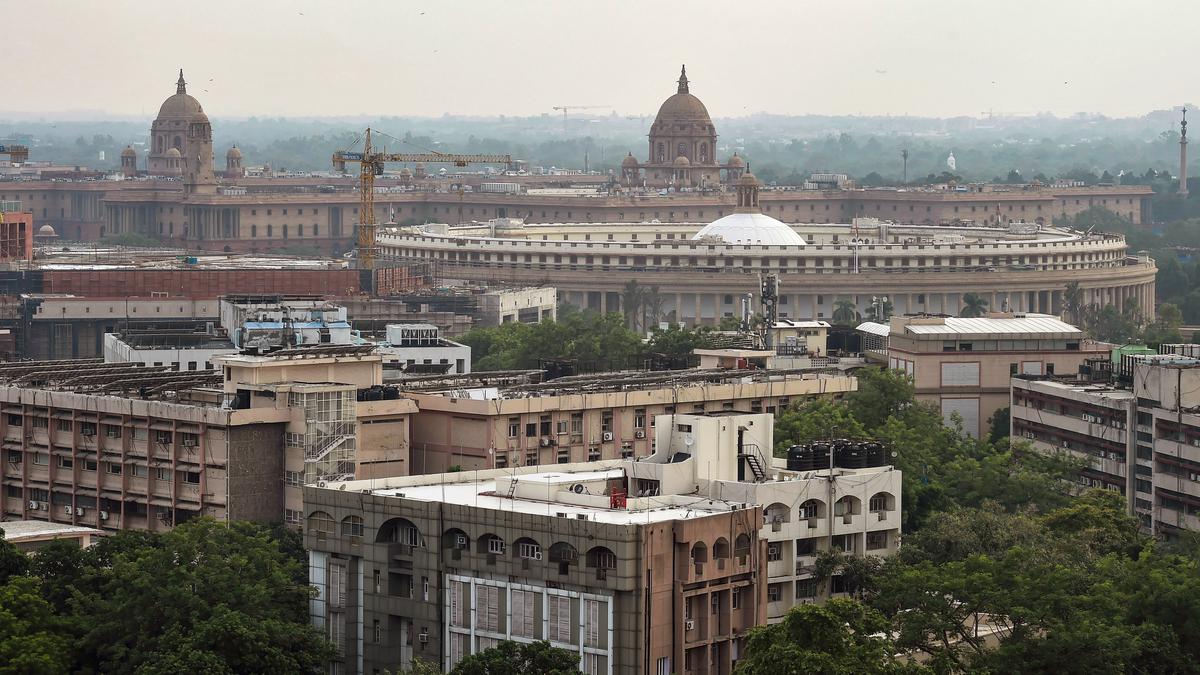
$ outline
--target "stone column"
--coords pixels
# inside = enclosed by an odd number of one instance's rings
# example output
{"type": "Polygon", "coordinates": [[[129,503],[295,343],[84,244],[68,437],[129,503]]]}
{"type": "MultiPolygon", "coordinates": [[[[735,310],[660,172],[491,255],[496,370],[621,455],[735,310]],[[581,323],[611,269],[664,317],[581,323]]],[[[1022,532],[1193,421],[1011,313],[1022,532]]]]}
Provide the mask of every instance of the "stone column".
{"type": "Polygon", "coordinates": [[[674,298],[674,304],[675,320],[677,323],[683,321],[683,293],[676,292],[674,298]]]}

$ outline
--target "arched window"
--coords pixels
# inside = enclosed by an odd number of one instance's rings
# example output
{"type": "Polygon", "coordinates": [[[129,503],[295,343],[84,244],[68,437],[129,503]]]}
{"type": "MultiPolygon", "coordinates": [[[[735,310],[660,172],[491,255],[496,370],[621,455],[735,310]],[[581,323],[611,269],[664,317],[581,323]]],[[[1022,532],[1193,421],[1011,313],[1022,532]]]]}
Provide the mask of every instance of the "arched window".
{"type": "Polygon", "coordinates": [[[696,542],[691,549],[690,556],[692,562],[696,564],[707,562],[708,558],[708,548],[704,542],[696,542]]]}
{"type": "Polygon", "coordinates": [[[165,142],[163,136],[160,135],[155,138],[155,153],[162,153],[164,150],[164,146],[165,142]]]}
{"type": "Polygon", "coordinates": [[[770,505],[765,509],[764,517],[767,523],[771,525],[774,530],[778,531],[783,523],[791,522],[790,516],[791,512],[787,505],[778,502],[770,505]]]}
{"type": "Polygon", "coordinates": [[[590,549],[587,553],[587,567],[595,569],[597,579],[606,579],[609,571],[616,569],[617,558],[611,550],[602,546],[598,546],[590,549]]]}
{"type": "Polygon", "coordinates": [[[570,544],[563,542],[557,542],[550,547],[549,552],[549,558],[552,563],[556,563],[558,567],[558,574],[565,575],[569,573],[571,565],[576,563],[578,558],[578,551],[570,544]]]}
{"type": "Polygon", "coordinates": [[[869,500],[868,507],[870,512],[889,512],[895,510],[895,497],[890,493],[885,491],[873,494],[869,500]]]}
{"type": "Polygon", "coordinates": [[[686,157],[687,154],[686,149],[686,143],[680,142],[677,147],[677,157],[682,156],[686,157]]]}
{"type": "Polygon", "coordinates": [[[734,545],[734,555],[739,564],[745,564],[750,553],[751,545],[750,537],[743,532],[736,537],[734,545]]]}
{"type": "Polygon", "coordinates": [[[523,537],[516,540],[514,548],[514,556],[522,560],[527,567],[528,565],[526,561],[541,561],[543,556],[542,549],[539,543],[532,539],[527,537],[523,537]]]}
{"type": "Polygon", "coordinates": [[[324,535],[334,535],[336,523],[332,516],[326,512],[322,511],[314,511],[307,517],[307,527],[308,531],[324,535]]]}
{"type": "Polygon", "coordinates": [[[178,150],[182,151],[182,137],[179,135],[175,135],[173,141],[173,147],[178,150]]]}
{"type": "Polygon", "coordinates": [[[360,537],[363,535],[364,523],[361,517],[351,515],[343,519],[341,523],[341,536],[347,536],[360,537]]]}
{"type": "MultiPolygon", "coordinates": [[[[477,549],[479,553],[491,556],[502,555],[506,552],[506,544],[503,538],[490,533],[482,536],[477,540],[477,549]]],[[[489,558],[489,563],[493,563],[494,561],[489,558]]]]}
{"type": "Polygon", "coordinates": [[[456,528],[451,528],[442,534],[442,549],[451,549],[451,557],[456,560],[460,559],[463,551],[469,550],[470,541],[469,537],[463,530],[456,528]]]}
{"type": "Polygon", "coordinates": [[[423,538],[415,525],[410,521],[404,518],[393,518],[385,522],[379,529],[376,536],[375,543],[390,543],[401,544],[413,547],[424,547],[423,538]]]}
{"type": "Polygon", "coordinates": [[[848,519],[853,516],[861,513],[861,500],[851,495],[847,495],[835,502],[834,509],[834,513],[835,517],[844,517],[848,519]]]}
{"type": "Polygon", "coordinates": [[[821,518],[825,516],[825,505],[823,501],[816,499],[809,499],[802,503],[798,510],[798,519],[803,520],[808,520],[821,518]]]}
{"type": "Polygon", "coordinates": [[[666,160],[665,155],[665,148],[664,144],[660,142],[657,147],[657,161],[660,163],[665,163],[666,160]]]}
{"type": "Polygon", "coordinates": [[[700,162],[705,163],[708,161],[708,147],[706,141],[700,145],[699,158],[700,162]]]}

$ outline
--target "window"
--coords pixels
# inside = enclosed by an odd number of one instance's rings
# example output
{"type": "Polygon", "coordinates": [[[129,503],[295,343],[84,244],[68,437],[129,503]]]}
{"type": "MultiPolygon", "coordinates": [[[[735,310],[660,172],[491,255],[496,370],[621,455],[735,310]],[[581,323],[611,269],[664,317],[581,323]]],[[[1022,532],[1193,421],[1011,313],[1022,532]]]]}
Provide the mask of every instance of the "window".
{"type": "Polygon", "coordinates": [[[740,602],[741,588],[734,588],[731,592],[731,605],[733,609],[740,609],[740,602]]]}
{"type": "Polygon", "coordinates": [[[48,421],[46,418],[38,417],[34,417],[32,420],[32,427],[36,429],[44,429],[48,428],[48,421]]]}
{"type": "Polygon", "coordinates": [[[781,584],[768,584],[767,595],[768,602],[780,602],[782,595],[782,591],[781,584]]]}
{"type": "Polygon", "coordinates": [[[540,605],[540,594],[527,590],[512,589],[511,594],[510,608],[511,620],[510,628],[512,636],[528,638],[540,637],[540,622],[536,628],[534,622],[536,615],[535,604],[540,605]]]}
{"type": "Polygon", "coordinates": [[[887,548],[888,542],[888,531],[878,531],[874,532],[866,532],[866,550],[877,550],[887,548]]]}
{"type": "Polygon", "coordinates": [[[568,420],[558,420],[556,423],[556,433],[559,435],[564,435],[568,433],[568,420]]]}
{"type": "Polygon", "coordinates": [[[493,537],[488,540],[488,553],[493,554],[501,555],[505,553],[506,548],[504,540],[498,537],[493,537]]]}
{"type": "Polygon", "coordinates": [[[873,512],[889,511],[889,495],[888,493],[877,493],[870,498],[869,503],[869,510],[873,512]]]}
{"type": "Polygon", "coordinates": [[[572,413],[570,423],[570,433],[574,435],[582,435],[583,431],[583,413],[572,413]]]}
{"type": "Polygon", "coordinates": [[[645,409],[638,408],[640,409],[635,409],[634,416],[634,429],[644,429],[646,424],[646,413],[645,409]]]}
{"type": "Polygon", "coordinates": [[[782,560],[782,546],[780,542],[769,542],[767,551],[768,561],[772,562],[782,560]]]}
{"type": "Polygon", "coordinates": [[[171,479],[170,469],[165,467],[161,468],[156,468],[156,479],[162,481],[166,481],[171,479]]]}
{"type": "Polygon", "coordinates": [[[285,509],[285,516],[284,520],[286,524],[293,525],[300,525],[302,518],[302,512],[299,510],[285,509]]]}
{"type": "Polygon", "coordinates": [[[72,429],[72,424],[71,420],[63,419],[59,419],[56,423],[56,427],[58,431],[65,432],[70,432],[72,429]]]}
{"type": "Polygon", "coordinates": [[[800,599],[816,598],[817,594],[817,581],[814,579],[803,579],[796,582],[795,598],[800,599]]]}
{"type": "Polygon", "coordinates": [[[321,511],[313,511],[308,517],[308,530],[312,532],[324,534],[333,534],[335,530],[335,522],[332,517],[328,513],[321,511]]]}
{"type": "Polygon", "coordinates": [[[520,542],[518,546],[518,553],[519,557],[527,559],[540,560],[542,556],[540,545],[530,542],[520,542]]]}
{"type": "Polygon", "coordinates": [[[148,476],[148,468],[143,465],[132,464],[130,467],[130,471],[131,475],[135,477],[139,477],[143,478],[148,476]]]}
{"type": "Polygon", "coordinates": [[[563,643],[571,643],[571,625],[572,624],[571,599],[565,596],[551,595],[548,599],[548,608],[549,620],[547,640],[563,643]]]}
{"type": "Polygon", "coordinates": [[[341,536],[363,537],[364,528],[363,518],[351,515],[343,519],[341,523],[341,536]]]}
{"type": "Polygon", "coordinates": [[[106,465],[106,473],[113,475],[120,475],[123,470],[122,464],[114,462],[108,462],[106,465]]]}
{"type": "Polygon", "coordinates": [[[285,485],[293,487],[300,487],[303,483],[303,476],[302,472],[296,471],[285,471],[285,485]]]}
{"type": "Polygon", "coordinates": [[[180,473],[180,482],[187,484],[200,484],[200,472],[182,471],[180,473]]]}
{"type": "Polygon", "coordinates": [[[61,468],[73,468],[73,462],[72,458],[68,457],[61,457],[61,455],[58,459],[58,466],[61,468]]]}
{"type": "Polygon", "coordinates": [[[525,435],[527,438],[536,437],[537,435],[537,431],[538,425],[534,422],[526,423],[525,428],[525,435]]]}
{"type": "Polygon", "coordinates": [[[816,554],[816,539],[812,538],[800,539],[795,540],[795,553],[796,557],[811,556],[816,554]]]}
{"type": "Polygon", "coordinates": [[[120,426],[112,425],[104,425],[105,436],[108,438],[120,438],[122,434],[120,426]]]}
{"type": "Polygon", "coordinates": [[[10,450],[6,452],[7,457],[7,461],[12,464],[20,464],[22,461],[22,452],[18,450],[10,450]]]}
{"type": "Polygon", "coordinates": [[[561,464],[570,463],[570,452],[569,448],[559,448],[557,451],[557,462],[561,464]]]}

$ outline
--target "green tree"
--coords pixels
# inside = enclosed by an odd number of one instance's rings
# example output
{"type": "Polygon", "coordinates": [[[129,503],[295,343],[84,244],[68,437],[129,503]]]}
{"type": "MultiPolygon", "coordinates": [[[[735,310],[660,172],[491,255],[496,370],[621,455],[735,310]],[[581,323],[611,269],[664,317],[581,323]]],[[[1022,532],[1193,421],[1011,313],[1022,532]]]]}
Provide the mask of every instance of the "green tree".
{"type": "Polygon", "coordinates": [[[843,298],[836,301],[834,310],[832,316],[833,323],[840,325],[854,325],[859,319],[859,314],[856,305],[852,300],[843,298]]]}
{"type": "Polygon", "coordinates": [[[564,649],[552,647],[545,641],[530,643],[519,643],[511,641],[503,641],[496,646],[465,657],[459,663],[452,671],[452,675],[531,675],[535,673],[549,675],[575,675],[580,673],[578,654],[564,649]]]}
{"type": "Polygon", "coordinates": [[[988,300],[975,293],[967,293],[963,295],[963,301],[964,305],[960,312],[960,317],[980,317],[987,313],[988,300]]]}
{"type": "Polygon", "coordinates": [[[833,675],[864,675],[929,672],[923,667],[896,659],[892,641],[888,638],[889,622],[883,614],[857,601],[834,598],[823,605],[802,605],[791,609],[780,623],[753,628],[748,633],[745,652],[733,670],[736,675],[800,675],[814,673],[833,675]]]}
{"type": "Polygon", "coordinates": [[[54,675],[71,671],[70,664],[71,645],[69,636],[60,628],[61,621],[54,616],[52,606],[41,597],[41,583],[37,578],[26,576],[13,576],[0,586],[0,675],[54,675]]]}
{"type": "Polygon", "coordinates": [[[81,669],[114,673],[219,672],[306,672],[322,666],[332,654],[330,644],[309,624],[308,605],[312,590],[307,584],[297,583],[296,561],[283,552],[266,528],[239,520],[226,525],[208,518],[198,518],[159,536],[153,546],[132,546],[111,553],[111,565],[94,567],[90,576],[73,589],[76,597],[72,602],[80,632],[75,644],[81,669]]]}
{"type": "Polygon", "coordinates": [[[1069,320],[1077,326],[1082,325],[1083,317],[1083,312],[1085,304],[1084,299],[1084,291],[1081,289],[1078,281],[1072,281],[1067,284],[1063,294],[1064,309],[1069,320]]]}
{"type": "Polygon", "coordinates": [[[866,436],[866,432],[844,404],[825,397],[812,399],[779,413],[775,425],[775,454],[782,457],[791,445],[835,438],[862,438],[866,436]]]}
{"type": "Polygon", "coordinates": [[[866,429],[871,430],[881,426],[889,417],[897,415],[912,405],[915,400],[915,390],[911,378],[902,371],[892,369],[872,368],[863,368],[856,371],[857,389],[846,396],[846,401],[853,415],[866,429]]]}
{"type": "Polygon", "coordinates": [[[3,531],[0,529],[0,584],[6,583],[10,577],[23,575],[29,570],[29,560],[22,552],[4,538],[3,531]]]}
{"type": "Polygon", "coordinates": [[[641,314],[647,290],[638,284],[637,280],[631,279],[625,283],[621,297],[621,307],[623,311],[627,327],[636,331],[641,327],[641,314]]]}
{"type": "Polygon", "coordinates": [[[989,419],[989,431],[988,440],[993,443],[998,443],[1009,436],[1010,431],[1011,413],[1010,407],[1005,406],[994,413],[989,419]]]}

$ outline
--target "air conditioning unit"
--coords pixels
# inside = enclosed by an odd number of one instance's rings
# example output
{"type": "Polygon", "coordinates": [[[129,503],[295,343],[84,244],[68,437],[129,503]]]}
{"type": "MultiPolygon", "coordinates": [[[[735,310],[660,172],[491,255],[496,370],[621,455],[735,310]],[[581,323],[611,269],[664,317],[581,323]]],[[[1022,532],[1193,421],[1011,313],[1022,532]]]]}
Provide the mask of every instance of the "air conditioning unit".
{"type": "Polygon", "coordinates": [[[418,639],[421,644],[427,644],[429,641],[429,633],[424,631],[419,633],[418,639]]]}
{"type": "Polygon", "coordinates": [[[68,505],[69,506],[65,506],[63,510],[66,515],[71,515],[75,512],[74,511],[73,507],[68,505]]]}
{"type": "Polygon", "coordinates": [[[639,439],[643,439],[647,436],[644,430],[639,429],[635,431],[635,438],[639,439]]]}
{"type": "Polygon", "coordinates": [[[542,551],[539,550],[533,553],[532,559],[538,561],[542,560],[542,551]]]}
{"type": "Polygon", "coordinates": [[[38,508],[43,511],[47,511],[49,510],[49,506],[48,502],[39,502],[38,508]]]}
{"type": "Polygon", "coordinates": [[[686,621],[685,622],[685,630],[693,630],[695,626],[695,624],[694,620],[688,620],[686,621]]]}
{"type": "Polygon", "coordinates": [[[83,517],[85,514],[85,508],[83,507],[76,507],[75,511],[75,515],[79,517],[83,517]]]}
{"type": "Polygon", "coordinates": [[[551,443],[550,438],[546,437],[542,437],[540,440],[540,446],[543,447],[549,447],[551,443]]]}
{"type": "Polygon", "coordinates": [[[37,510],[39,507],[39,502],[32,500],[28,502],[28,510],[37,510]]]}
{"type": "Polygon", "coordinates": [[[181,445],[184,447],[193,447],[197,446],[197,439],[193,438],[185,437],[181,441],[181,445]]]}
{"type": "Polygon", "coordinates": [[[468,544],[468,540],[466,536],[462,535],[457,535],[455,542],[455,547],[459,549],[465,549],[468,544]]]}
{"type": "Polygon", "coordinates": [[[103,511],[103,510],[99,512],[99,518],[101,521],[105,521],[109,519],[109,512],[107,511],[103,511]]]}
{"type": "Polygon", "coordinates": [[[602,432],[602,440],[605,442],[609,442],[613,441],[614,437],[614,432],[602,432]]]}

